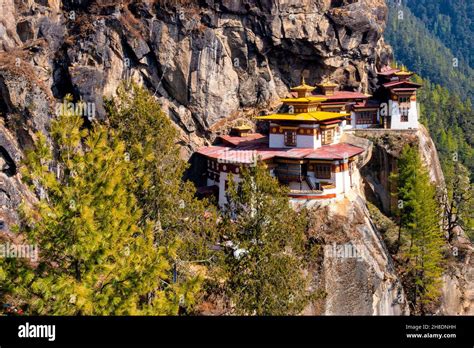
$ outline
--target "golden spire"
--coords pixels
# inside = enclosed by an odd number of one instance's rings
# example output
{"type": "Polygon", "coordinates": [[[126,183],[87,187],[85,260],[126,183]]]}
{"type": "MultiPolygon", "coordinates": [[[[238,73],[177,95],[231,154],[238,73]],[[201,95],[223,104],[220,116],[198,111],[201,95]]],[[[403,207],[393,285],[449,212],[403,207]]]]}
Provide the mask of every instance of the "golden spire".
{"type": "Polygon", "coordinates": [[[312,92],[315,88],[316,87],[311,86],[306,84],[304,76],[302,74],[301,79],[301,85],[291,88],[292,91],[296,91],[298,93],[298,97],[300,98],[302,97],[306,97],[308,93],[312,92]]]}
{"type": "Polygon", "coordinates": [[[401,67],[400,71],[396,72],[395,75],[400,76],[409,76],[413,75],[413,73],[409,71],[405,65],[401,65],[403,66],[401,67]]]}

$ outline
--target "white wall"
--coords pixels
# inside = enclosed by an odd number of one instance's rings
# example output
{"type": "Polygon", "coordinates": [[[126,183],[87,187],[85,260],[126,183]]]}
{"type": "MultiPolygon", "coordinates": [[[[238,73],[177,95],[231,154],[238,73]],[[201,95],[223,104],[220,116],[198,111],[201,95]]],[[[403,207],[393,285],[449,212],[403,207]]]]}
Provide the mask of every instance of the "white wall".
{"type": "Polygon", "coordinates": [[[342,123],[342,127],[344,130],[348,130],[354,128],[353,123],[355,124],[354,116],[354,112],[351,112],[351,122],[347,122],[345,119],[342,123]]]}
{"type": "Polygon", "coordinates": [[[356,119],[356,113],[355,111],[351,111],[351,128],[357,128],[356,119]]]}
{"type": "MultiPolygon", "coordinates": [[[[303,135],[296,133],[296,147],[299,148],[311,148],[315,149],[321,147],[321,137],[317,137],[316,135],[303,135]]],[[[269,138],[269,144],[270,148],[295,148],[295,147],[285,145],[284,137],[284,133],[276,134],[270,133],[269,138]]],[[[309,127],[305,124],[305,128],[319,129],[319,126],[309,127]]],[[[277,126],[272,124],[271,126],[277,126]]]]}
{"type": "Polygon", "coordinates": [[[286,147],[284,143],[284,135],[282,134],[273,134],[271,133],[269,137],[269,147],[272,148],[284,148],[286,147]]]}
{"type": "MultiPolygon", "coordinates": [[[[337,189],[334,189],[334,193],[341,194],[348,192],[351,188],[350,183],[350,179],[349,170],[339,172],[335,172],[337,173],[332,172],[330,179],[319,179],[314,177],[314,172],[308,172],[308,176],[310,176],[313,182],[329,182],[335,185],[337,189]]],[[[341,162],[334,162],[334,164],[339,165],[341,162]]],[[[327,193],[333,193],[333,191],[329,192],[327,193]]]]}
{"type": "MultiPolygon", "coordinates": [[[[227,179],[228,175],[228,173],[224,172],[220,172],[219,181],[219,191],[218,204],[221,208],[227,203],[225,187],[225,183],[227,179]]],[[[240,175],[236,174],[232,174],[235,182],[237,183],[241,181],[240,175]]]]}
{"type": "Polygon", "coordinates": [[[297,141],[296,143],[298,148],[312,148],[312,149],[316,148],[316,135],[303,135],[297,134],[297,141]]]}
{"type": "Polygon", "coordinates": [[[334,132],[334,139],[333,144],[335,144],[339,143],[343,133],[343,127],[339,127],[339,132],[335,130],[337,129],[335,127],[334,132]]]}
{"type": "Polygon", "coordinates": [[[389,110],[391,117],[391,129],[418,129],[418,120],[417,101],[410,101],[410,107],[409,111],[408,122],[401,122],[401,114],[399,104],[397,101],[389,100],[389,110]]]}
{"type": "MultiPolygon", "coordinates": [[[[335,172],[337,173],[333,173],[335,185],[336,185],[336,193],[344,193],[346,189],[346,184],[343,172],[335,172]]],[[[336,162],[336,166],[340,164],[339,162],[336,162]]]]}

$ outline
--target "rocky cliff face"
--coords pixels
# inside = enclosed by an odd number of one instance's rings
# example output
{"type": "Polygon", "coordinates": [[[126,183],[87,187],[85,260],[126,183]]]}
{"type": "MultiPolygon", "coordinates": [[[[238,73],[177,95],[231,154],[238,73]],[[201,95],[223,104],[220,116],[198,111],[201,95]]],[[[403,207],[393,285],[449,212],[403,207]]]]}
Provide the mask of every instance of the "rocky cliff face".
{"type": "MultiPolygon", "coordinates": [[[[469,238],[465,235],[463,231],[459,231],[457,236],[452,243],[452,257],[449,261],[447,269],[443,277],[443,283],[442,294],[438,314],[447,315],[474,315],[474,248],[469,238]]],[[[445,186],[444,175],[439,160],[435,145],[428,132],[423,126],[418,132],[419,147],[422,158],[429,169],[431,179],[437,186],[441,188],[445,186]]]]}
{"type": "Polygon", "coordinates": [[[298,83],[303,73],[309,82],[318,82],[327,76],[344,86],[367,91],[374,76],[375,63],[385,63],[390,52],[381,39],[387,9],[382,0],[348,1],[310,0],[288,1],[202,1],[198,4],[189,0],[181,6],[171,6],[176,1],[64,1],[62,7],[58,1],[26,1],[1,0],[0,28],[3,50],[13,64],[18,56],[21,64],[33,69],[33,76],[44,82],[46,90],[59,99],[69,92],[96,104],[99,114],[103,117],[101,105],[102,97],[111,95],[122,80],[132,76],[138,78],[159,96],[168,100],[176,121],[185,133],[207,132],[224,118],[235,116],[243,110],[266,108],[286,92],[288,86],[298,83]]]}
{"type": "MultiPolygon", "coordinates": [[[[357,136],[370,139],[373,143],[372,157],[366,166],[362,168],[361,172],[363,179],[363,191],[361,195],[366,197],[387,215],[391,215],[392,209],[397,203],[391,195],[392,189],[389,178],[392,171],[396,171],[397,161],[404,144],[411,144],[418,147],[423,161],[429,171],[430,178],[440,190],[445,186],[444,177],[435,145],[425,127],[421,126],[417,131],[410,131],[388,132],[381,130],[356,131],[357,136]]],[[[472,244],[461,230],[458,235],[450,245],[451,253],[448,259],[446,271],[443,277],[443,284],[440,302],[435,314],[448,315],[474,315],[474,249],[472,244]]]]}
{"type": "Polygon", "coordinates": [[[16,206],[29,193],[21,185],[16,169],[25,149],[32,144],[35,130],[46,133],[57,103],[68,93],[94,106],[94,116],[104,118],[103,98],[112,96],[121,81],[133,79],[146,86],[156,95],[180,131],[184,156],[189,156],[194,149],[208,141],[234,120],[273,107],[278,99],[286,94],[289,86],[297,84],[303,74],[310,83],[316,83],[327,77],[347,88],[370,90],[376,65],[384,64],[391,52],[381,39],[387,11],[383,0],[291,0],[246,0],[156,1],[66,0],[0,0],[0,155],[2,164],[0,198],[3,214],[13,219],[16,206]]]}
{"type": "Polygon", "coordinates": [[[327,296],[315,305],[307,308],[305,314],[328,315],[409,315],[409,310],[402,284],[398,278],[393,262],[381,236],[371,221],[364,198],[359,195],[355,194],[336,204],[332,204],[324,208],[320,207],[314,210],[311,217],[312,233],[324,246],[323,258],[314,274],[315,288],[323,291],[327,296]]]}

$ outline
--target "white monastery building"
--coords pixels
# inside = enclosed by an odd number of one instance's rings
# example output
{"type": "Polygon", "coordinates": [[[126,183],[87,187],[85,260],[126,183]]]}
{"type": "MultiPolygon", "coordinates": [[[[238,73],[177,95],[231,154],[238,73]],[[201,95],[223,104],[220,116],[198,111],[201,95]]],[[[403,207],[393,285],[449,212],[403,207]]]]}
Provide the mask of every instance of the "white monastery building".
{"type": "Polygon", "coordinates": [[[261,122],[267,122],[269,130],[268,134],[250,133],[251,127],[243,126],[233,128],[231,134],[219,137],[216,145],[201,148],[197,152],[205,164],[206,187],[200,188],[201,192],[215,192],[218,196],[218,202],[222,207],[226,202],[226,191],[229,173],[237,182],[242,167],[255,165],[256,161],[264,162],[273,177],[290,188],[289,195],[292,201],[340,199],[353,188],[356,183],[354,177],[357,159],[366,150],[362,148],[340,141],[344,131],[354,129],[381,128],[399,130],[418,129],[418,115],[416,101],[416,92],[421,85],[411,82],[410,77],[414,74],[403,69],[384,68],[378,75],[381,83],[373,97],[359,92],[347,91],[336,91],[337,85],[328,82],[318,85],[320,93],[313,93],[317,88],[307,85],[303,79],[300,85],[291,89],[291,97],[282,99],[282,105],[276,113],[255,118],[261,122]]]}

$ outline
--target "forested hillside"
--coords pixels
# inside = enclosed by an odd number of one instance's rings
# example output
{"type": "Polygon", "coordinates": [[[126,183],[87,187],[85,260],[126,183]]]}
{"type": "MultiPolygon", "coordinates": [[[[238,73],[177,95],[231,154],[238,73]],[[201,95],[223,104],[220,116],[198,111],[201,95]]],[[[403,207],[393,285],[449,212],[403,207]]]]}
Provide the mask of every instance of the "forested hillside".
{"type": "Polygon", "coordinates": [[[423,84],[423,88],[419,91],[418,98],[420,109],[420,120],[428,129],[436,145],[445,177],[448,199],[444,208],[444,213],[446,222],[445,227],[451,233],[455,225],[461,226],[473,239],[472,229],[473,221],[469,213],[472,209],[472,199],[471,194],[474,177],[474,114],[472,104],[473,98],[474,72],[472,68],[473,60],[473,31],[474,3],[469,1],[445,0],[408,0],[404,1],[388,1],[389,13],[385,35],[386,40],[392,45],[396,61],[417,72],[421,77],[417,77],[418,82],[423,84]]]}
{"type": "Polygon", "coordinates": [[[428,79],[424,79],[417,77],[418,82],[423,84],[423,89],[419,90],[418,98],[420,105],[421,122],[426,125],[429,130],[431,135],[437,146],[441,161],[443,165],[448,161],[460,159],[458,160],[469,168],[472,174],[474,171],[474,134],[473,110],[471,100],[462,101],[459,96],[449,91],[449,89],[437,84],[431,83],[428,79]]]}
{"type": "MultiPolygon", "coordinates": [[[[396,60],[405,64],[412,70],[435,83],[440,84],[447,88],[453,93],[459,95],[462,99],[473,98],[474,76],[474,71],[465,58],[449,48],[450,37],[439,37],[419,18],[412,13],[409,7],[389,2],[389,16],[385,33],[385,38],[393,48],[396,60]]],[[[457,47],[463,46],[461,37],[457,43],[457,47]]],[[[471,6],[470,17],[474,17],[474,12],[471,6]]],[[[434,3],[441,4],[443,0],[435,0],[434,3]]],[[[467,43],[465,49],[470,50],[467,43]]],[[[416,8],[422,8],[421,3],[416,8]]],[[[469,26],[468,20],[465,26],[469,26]]]]}
{"type": "Polygon", "coordinates": [[[424,23],[431,33],[442,41],[453,53],[457,57],[464,63],[471,67],[474,67],[474,43],[473,39],[474,27],[473,12],[474,14],[474,2],[462,0],[444,0],[440,1],[426,0],[407,0],[406,4],[413,14],[424,23]]]}
{"type": "Polygon", "coordinates": [[[472,107],[474,80],[474,71],[469,64],[472,60],[472,18],[474,14],[474,5],[470,2],[450,0],[410,0],[400,3],[389,1],[389,15],[385,37],[394,49],[395,59],[423,77],[420,81],[425,87],[418,93],[421,109],[421,120],[427,127],[437,146],[443,167],[449,166],[448,161],[458,160],[469,169],[472,182],[474,167],[474,153],[473,146],[474,116],[472,107]]]}

